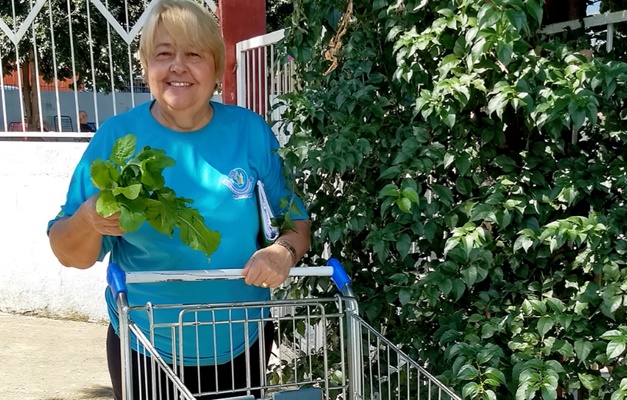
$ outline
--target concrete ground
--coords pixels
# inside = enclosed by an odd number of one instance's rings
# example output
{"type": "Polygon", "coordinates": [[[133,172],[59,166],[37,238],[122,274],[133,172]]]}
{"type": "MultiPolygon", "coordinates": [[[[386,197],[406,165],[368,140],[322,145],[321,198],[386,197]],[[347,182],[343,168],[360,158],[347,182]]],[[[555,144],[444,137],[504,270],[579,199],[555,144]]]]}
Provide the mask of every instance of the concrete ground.
{"type": "Polygon", "coordinates": [[[106,326],[102,324],[52,319],[4,313],[0,313],[0,400],[109,400],[113,398],[108,374],[105,349],[106,345],[106,326]]]}

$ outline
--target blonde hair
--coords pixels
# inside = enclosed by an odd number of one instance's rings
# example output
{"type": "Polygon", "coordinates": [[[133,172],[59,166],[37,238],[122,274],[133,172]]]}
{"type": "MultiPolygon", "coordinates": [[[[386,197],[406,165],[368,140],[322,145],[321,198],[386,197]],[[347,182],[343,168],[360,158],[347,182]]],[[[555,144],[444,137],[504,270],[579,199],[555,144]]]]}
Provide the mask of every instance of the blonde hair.
{"type": "Polygon", "coordinates": [[[156,33],[159,27],[163,27],[174,41],[176,45],[186,50],[198,49],[210,52],[214,58],[216,78],[219,82],[223,76],[225,67],[225,45],[218,25],[214,17],[206,8],[191,0],[161,0],[151,12],[146,23],[143,28],[139,46],[139,56],[146,79],[146,72],[147,60],[154,55],[156,33]]]}

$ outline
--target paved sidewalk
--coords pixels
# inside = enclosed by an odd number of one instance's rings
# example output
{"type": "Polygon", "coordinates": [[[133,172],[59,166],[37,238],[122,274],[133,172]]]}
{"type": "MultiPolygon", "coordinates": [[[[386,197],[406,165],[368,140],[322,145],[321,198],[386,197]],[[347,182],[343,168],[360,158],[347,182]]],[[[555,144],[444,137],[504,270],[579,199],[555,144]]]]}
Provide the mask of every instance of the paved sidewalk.
{"type": "Polygon", "coordinates": [[[112,400],[112,393],[107,369],[105,348],[106,326],[102,324],[50,319],[28,316],[0,313],[0,400],[112,400]]]}

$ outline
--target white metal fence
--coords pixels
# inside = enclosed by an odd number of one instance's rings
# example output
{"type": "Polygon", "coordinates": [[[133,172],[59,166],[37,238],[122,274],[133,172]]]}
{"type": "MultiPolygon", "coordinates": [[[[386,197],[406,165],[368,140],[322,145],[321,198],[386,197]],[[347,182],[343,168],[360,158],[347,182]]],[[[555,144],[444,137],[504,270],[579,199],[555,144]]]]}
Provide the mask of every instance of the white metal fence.
{"type": "MultiPolygon", "coordinates": [[[[139,33],[156,0],[0,0],[0,136],[28,136],[26,132],[39,132],[39,137],[72,135],[51,132],[71,132],[88,131],[98,127],[104,120],[150,99],[150,93],[143,81],[137,51],[139,33]],[[87,113],[87,124],[81,125],[80,114],[81,109],[87,113]]],[[[216,6],[213,0],[197,0],[215,13],[216,6]]]]}
{"type": "Polygon", "coordinates": [[[602,26],[606,27],[605,47],[607,52],[611,52],[614,48],[614,41],[616,34],[615,25],[619,23],[627,21],[627,10],[623,10],[619,11],[594,15],[578,20],[574,20],[548,25],[542,28],[540,32],[548,35],[563,32],[568,30],[585,29],[598,27],[602,26]]]}
{"type": "Polygon", "coordinates": [[[278,96],[295,91],[296,83],[294,76],[294,62],[281,50],[278,44],[285,36],[285,29],[253,38],[238,43],[236,47],[237,67],[237,92],[238,105],[251,109],[265,118],[271,125],[281,144],[287,142],[287,137],[279,126],[285,106],[280,105],[278,96]]]}
{"type": "MultiPolygon", "coordinates": [[[[80,132],[81,128],[79,111],[84,110],[87,115],[88,128],[96,128],[107,118],[125,111],[152,98],[141,77],[141,70],[137,55],[138,35],[150,10],[158,0],[0,0],[0,138],[9,136],[28,137],[27,132],[38,132],[37,137],[63,136],[62,132],[80,132]]],[[[278,106],[278,96],[295,90],[294,64],[285,54],[278,43],[284,38],[286,31],[282,30],[240,42],[237,47],[238,104],[256,111],[269,121],[279,121],[284,107],[278,106]]],[[[548,25],[540,31],[551,35],[567,29],[588,28],[606,26],[606,46],[608,51],[612,50],[616,35],[615,24],[627,21],[627,11],[594,15],[580,20],[548,25]]],[[[216,6],[214,0],[197,0],[215,12],[216,6]]],[[[90,134],[66,134],[66,136],[90,136],[90,134]]],[[[279,135],[280,142],[285,142],[285,136],[279,135]]]]}

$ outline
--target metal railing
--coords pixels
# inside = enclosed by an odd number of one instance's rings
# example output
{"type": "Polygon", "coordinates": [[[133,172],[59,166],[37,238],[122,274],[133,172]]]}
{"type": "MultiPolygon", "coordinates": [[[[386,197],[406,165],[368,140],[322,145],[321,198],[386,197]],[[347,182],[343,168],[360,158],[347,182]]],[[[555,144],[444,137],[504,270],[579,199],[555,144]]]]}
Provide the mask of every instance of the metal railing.
{"type": "Polygon", "coordinates": [[[279,104],[278,96],[295,91],[296,82],[294,78],[295,66],[292,59],[279,50],[278,44],[285,36],[285,29],[249,39],[238,43],[236,47],[238,101],[238,105],[251,109],[265,118],[271,125],[276,136],[282,145],[287,141],[287,137],[279,126],[285,106],[279,104]]]}
{"type": "MultiPolygon", "coordinates": [[[[0,137],[78,137],[91,135],[73,135],[96,128],[105,120],[152,98],[142,78],[141,68],[137,54],[139,33],[157,0],[32,0],[28,1],[8,0],[0,11],[0,137]],[[80,111],[87,113],[87,123],[81,127],[80,111]]],[[[213,0],[197,0],[215,13],[216,6],[213,0]]]]}
{"type": "Polygon", "coordinates": [[[567,30],[586,29],[601,26],[606,26],[606,50],[608,53],[612,51],[614,47],[615,29],[615,24],[627,21],[627,10],[622,10],[620,11],[593,15],[579,20],[574,20],[548,25],[543,28],[538,32],[549,35],[559,33],[567,30]]]}

